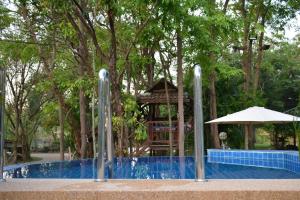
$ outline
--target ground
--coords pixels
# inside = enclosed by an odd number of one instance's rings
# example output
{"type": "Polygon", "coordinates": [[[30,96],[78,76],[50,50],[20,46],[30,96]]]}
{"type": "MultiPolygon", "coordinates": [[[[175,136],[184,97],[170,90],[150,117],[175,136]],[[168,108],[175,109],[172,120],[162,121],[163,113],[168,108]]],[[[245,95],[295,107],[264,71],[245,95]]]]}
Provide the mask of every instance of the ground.
{"type": "MultiPolygon", "coordinates": [[[[37,158],[35,159],[34,160],[50,161],[60,160],[60,156],[59,153],[31,153],[31,157],[33,158],[37,158]]],[[[69,158],[69,156],[66,152],[65,154],[65,160],[68,160],[69,158]]]]}

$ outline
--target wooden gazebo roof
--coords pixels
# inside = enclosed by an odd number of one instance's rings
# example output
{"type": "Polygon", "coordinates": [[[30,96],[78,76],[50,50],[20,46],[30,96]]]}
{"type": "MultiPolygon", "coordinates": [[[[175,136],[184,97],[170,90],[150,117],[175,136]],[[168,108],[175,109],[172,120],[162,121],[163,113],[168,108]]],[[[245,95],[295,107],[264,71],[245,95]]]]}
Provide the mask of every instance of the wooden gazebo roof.
{"type": "MultiPolygon", "coordinates": [[[[145,93],[137,96],[137,102],[141,104],[167,104],[167,99],[165,89],[165,79],[163,78],[159,80],[151,87],[152,88],[147,89],[145,93]]],[[[176,86],[171,83],[172,82],[167,81],[169,98],[171,104],[177,104],[178,102],[178,90],[176,86]]],[[[184,93],[184,102],[187,103],[191,102],[191,101],[187,93],[184,93]]]]}

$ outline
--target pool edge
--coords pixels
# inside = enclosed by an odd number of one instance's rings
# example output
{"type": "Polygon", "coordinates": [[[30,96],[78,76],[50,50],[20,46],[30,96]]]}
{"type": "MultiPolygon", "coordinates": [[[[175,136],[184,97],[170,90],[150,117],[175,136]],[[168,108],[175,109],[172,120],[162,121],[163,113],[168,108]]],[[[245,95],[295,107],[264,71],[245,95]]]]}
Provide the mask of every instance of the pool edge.
{"type": "Polygon", "coordinates": [[[60,199],[64,200],[73,199],[99,199],[103,200],[120,199],[141,199],[145,200],[162,199],[220,199],[224,200],[229,199],[291,199],[298,199],[300,195],[300,179],[294,180],[272,180],[234,179],[224,180],[220,179],[210,180],[204,183],[195,182],[190,180],[167,180],[163,181],[159,180],[110,180],[105,183],[96,183],[90,180],[47,180],[43,179],[35,180],[26,180],[22,179],[18,180],[13,179],[0,184],[0,199],[24,199],[41,200],[60,199]]]}

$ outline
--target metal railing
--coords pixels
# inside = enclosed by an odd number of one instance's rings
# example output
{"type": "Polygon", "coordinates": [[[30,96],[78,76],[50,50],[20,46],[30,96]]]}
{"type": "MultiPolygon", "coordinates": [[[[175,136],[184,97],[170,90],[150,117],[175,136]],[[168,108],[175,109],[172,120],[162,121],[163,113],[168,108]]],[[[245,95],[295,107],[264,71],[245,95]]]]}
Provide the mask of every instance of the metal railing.
{"type": "Polygon", "coordinates": [[[101,182],[106,181],[105,176],[105,140],[107,149],[106,153],[108,161],[107,163],[109,167],[109,178],[113,177],[113,146],[112,125],[111,127],[112,120],[110,96],[110,86],[109,73],[105,69],[101,69],[99,72],[98,93],[99,91],[98,104],[98,150],[97,173],[97,179],[94,181],[101,182]]]}
{"type": "Polygon", "coordinates": [[[5,77],[6,73],[5,69],[0,69],[0,138],[1,136],[0,141],[0,182],[5,180],[3,176],[4,158],[4,135],[5,131],[4,124],[5,104],[5,77]]]}
{"type": "Polygon", "coordinates": [[[203,127],[203,117],[202,96],[202,75],[201,68],[200,66],[196,66],[194,70],[194,131],[195,153],[195,181],[205,181],[205,172],[204,151],[204,143],[203,139],[204,137],[203,132],[204,134],[203,127]]]}

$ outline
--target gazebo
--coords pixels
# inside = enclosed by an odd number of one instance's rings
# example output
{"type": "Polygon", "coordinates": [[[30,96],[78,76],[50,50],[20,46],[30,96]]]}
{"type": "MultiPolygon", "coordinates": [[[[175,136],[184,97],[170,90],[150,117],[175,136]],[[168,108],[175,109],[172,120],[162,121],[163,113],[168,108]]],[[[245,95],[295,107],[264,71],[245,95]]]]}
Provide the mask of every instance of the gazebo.
{"type": "MultiPolygon", "coordinates": [[[[162,153],[168,151],[170,148],[169,132],[172,131],[173,141],[173,149],[178,149],[178,124],[177,115],[178,95],[178,91],[177,87],[170,82],[162,78],[156,82],[153,86],[148,89],[142,94],[137,96],[137,101],[140,107],[140,109],[146,121],[149,149],[151,155],[155,155],[158,153],[162,153]],[[163,115],[167,112],[162,112],[162,108],[166,108],[167,103],[169,98],[169,103],[172,109],[172,121],[171,126],[169,126],[168,115],[163,115]],[[167,94],[166,91],[166,85],[167,83],[167,94]],[[168,98],[166,97],[168,92],[168,98]]],[[[192,101],[189,97],[187,93],[184,93],[185,121],[185,129],[191,128],[192,124],[192,119],[193,113],[191,105],[192,105],[192,101]]]]}

